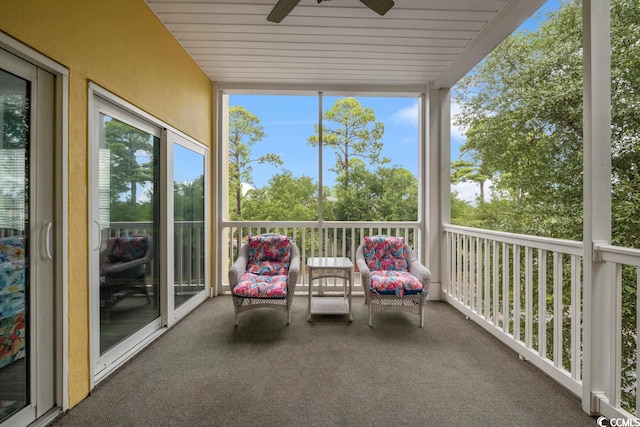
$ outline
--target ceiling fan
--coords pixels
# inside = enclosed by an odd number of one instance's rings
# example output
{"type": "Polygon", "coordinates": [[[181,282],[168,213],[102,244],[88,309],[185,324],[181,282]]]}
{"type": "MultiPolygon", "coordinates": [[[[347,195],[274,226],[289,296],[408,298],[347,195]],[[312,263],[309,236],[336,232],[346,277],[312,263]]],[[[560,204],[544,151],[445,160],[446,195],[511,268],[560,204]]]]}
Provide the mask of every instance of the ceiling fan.
{"type": "MultiPolygon", "coordinates": [[[[279,0],[267,18],[268,21],[278,23],[280,22],[296,7],[300,0],[279,0]]],[[[384,15],[390,8],[394,6],[394,0],[359,0],[365,5],[380,15],[384,15]]],[[[317,0],[317,3],[320,3],[324,0],[317,0]]]]}

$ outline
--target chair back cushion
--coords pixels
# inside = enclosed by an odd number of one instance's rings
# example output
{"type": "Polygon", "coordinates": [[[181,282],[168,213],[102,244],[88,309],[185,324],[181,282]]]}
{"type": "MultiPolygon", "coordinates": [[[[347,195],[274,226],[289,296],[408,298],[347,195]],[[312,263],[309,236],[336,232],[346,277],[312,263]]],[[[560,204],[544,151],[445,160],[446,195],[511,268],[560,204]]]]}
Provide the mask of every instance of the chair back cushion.
{"type": "Polygon", "coordinates": [[[248,259],[247,272],[254,274],[270,276],[279,275],[287,275],[291,257],[291,242],[288,236],[274,234],[263,234],[250,237],[248,243],[248,259]]]}
{"type": "Polygon", "coordinates": [[[150,242],[149,236],[128,236],[124,237],[114,237],[110,238],[107,244],[106,261],[110,264],[118,262],[127,262],[142,258],[147,252],[150,242]]]}
{"type": "Polygon", "coordinates": [[[390,270],[399,271],[407,271],[408,267],[406,246],[403,237],[383,236],[371,236],[365,238],[363,244],[363,254],[368,267],[372,271],[390,270]]]}

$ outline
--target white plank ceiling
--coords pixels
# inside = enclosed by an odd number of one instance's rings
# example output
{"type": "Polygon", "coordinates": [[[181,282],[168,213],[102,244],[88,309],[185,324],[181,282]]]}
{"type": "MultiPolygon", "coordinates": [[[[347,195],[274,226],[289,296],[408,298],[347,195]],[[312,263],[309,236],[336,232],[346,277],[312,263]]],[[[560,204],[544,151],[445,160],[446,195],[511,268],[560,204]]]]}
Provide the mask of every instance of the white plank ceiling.
{"type": "Polygon", "coordinates": [[[236,83],[298,85],[378,85],[392,86],[423,85],[429,82],[446,87],[453,84],[538,8],[545,0],[395,0],[395,6],[384,16],[379,16],[358,0],[334,0],[330,1],[302,0],[282,22],[277,24],[265,20],[278,0],[145,0],[148,5],[210,78],[213,82],[236,83]]]}

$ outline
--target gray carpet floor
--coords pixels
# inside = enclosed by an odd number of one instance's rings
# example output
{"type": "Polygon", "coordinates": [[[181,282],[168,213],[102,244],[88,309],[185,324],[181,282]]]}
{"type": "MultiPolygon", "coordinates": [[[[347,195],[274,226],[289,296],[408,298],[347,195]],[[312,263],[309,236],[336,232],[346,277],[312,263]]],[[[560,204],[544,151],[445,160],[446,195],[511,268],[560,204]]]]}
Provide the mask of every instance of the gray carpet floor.
{"type": "Polygon", "coordinates": [[[424,328],[420,330],[417,315],[395,312],[374,314],[373,327],[367,327],[367,312],[362,297],[354,297],[354,320],[351,324],[342,316],[314,316],[312,323],[307,322],[307,299],[301,296],[294,300],[292,323],[287,327],[285,313],[267,308],[241,314],[239,327],[234,327],[231,297],[222,296],[208,300],[144,351],[96,387],[90,396],[53,423],[59,426],[431,426],[576,426],[596,425],[595,419],[582,412],[579,400],[447,304],[439,302],[428,302],[424,328]]]}

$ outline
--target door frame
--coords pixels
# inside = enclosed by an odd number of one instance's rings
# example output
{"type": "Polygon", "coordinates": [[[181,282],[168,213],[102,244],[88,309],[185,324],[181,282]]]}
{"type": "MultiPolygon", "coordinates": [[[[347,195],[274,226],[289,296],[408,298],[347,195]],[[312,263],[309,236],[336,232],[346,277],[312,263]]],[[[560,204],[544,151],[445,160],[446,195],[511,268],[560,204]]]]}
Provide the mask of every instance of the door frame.
{"type": "Polygon", "coordinates": [[[54,366],[55,386],[54,407],[38,419],[38,423],[46,424],[49,420],[53,420],[60,412],[69,409],[68,368],[68,209],[68,142],[69,70],[65,67],[4,33],[0,31],[0,47],[19,58],[28,62],[43,70],[54,75],[54,150],[55,154],[54,163],[54,177],[55,181],[54,192],[55,203],[54,212],[56,219],[54,245],[54,253],[58,254],[55,260],[54,293],[56,300],[54,309],[55,329],[56,360],[54,366]]]}

